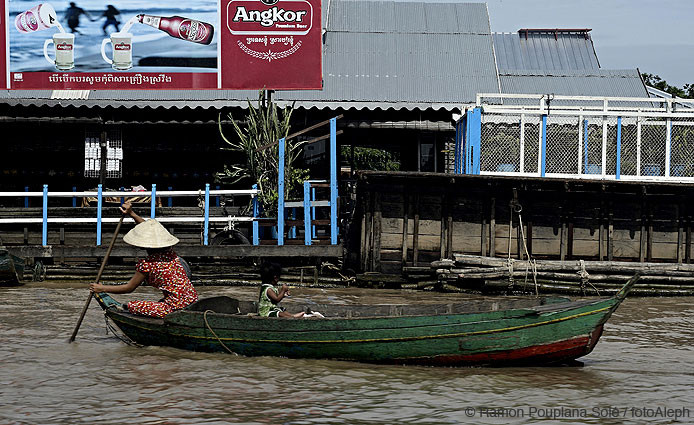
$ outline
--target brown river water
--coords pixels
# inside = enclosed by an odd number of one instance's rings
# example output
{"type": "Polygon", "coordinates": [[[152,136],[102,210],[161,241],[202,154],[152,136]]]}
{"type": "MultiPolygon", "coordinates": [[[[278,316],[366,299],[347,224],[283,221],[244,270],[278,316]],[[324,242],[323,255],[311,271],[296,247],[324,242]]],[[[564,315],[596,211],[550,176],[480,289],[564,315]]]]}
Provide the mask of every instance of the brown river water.
{"type": "MultiPolygon", "coordinates": [[[[628,298],[606,325],[604,335],[593,352],[583,358],[583,367],[449,368],[374,365],[330,360],[299,360],[267,357],[247,358],[223,354],[196,353],[169,348],[128,346],[106,330],[103,313],[93,301],[74,343],[67,344],[89,292],[80,284],[44,284],[0,289],[0,424],[433,424],[494,423],[502,424],[559,423],[563,424],[694,423],[694,298],[628,298]]],[[[294,288],[292,298],[282,303],[291,311],[291,302],[391,303],[410,302],[430,302],[467,297],[460,295],[385,290],[294,288]]],[[[225,295],[254,300],[256,287],[199,287],[200,296],[225,295]]],[[[115,296],[118,300],[157,299],[159,294],[150,288],[140,288],[133,294],[115,296]]]]}

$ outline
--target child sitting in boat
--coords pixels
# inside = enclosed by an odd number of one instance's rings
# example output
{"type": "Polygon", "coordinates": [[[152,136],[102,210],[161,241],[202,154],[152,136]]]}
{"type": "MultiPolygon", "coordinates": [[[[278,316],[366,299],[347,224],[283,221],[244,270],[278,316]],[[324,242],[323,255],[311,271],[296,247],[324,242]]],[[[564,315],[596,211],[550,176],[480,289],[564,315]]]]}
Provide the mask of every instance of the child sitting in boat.
{"type": "Polygon", "coordinates": [[[160,223],[153,219],[145,221],[133,211],[130,202],[126,201],[120,209],[123,213],[132,217],[137,225],[124,236],[123,240],[128,244],[146,249],[148,256],[137,263],[135,274],[128,282],[120,285],[105,285],[94,283],[90,284],[90,290],[95,293],[101,292],[116,293],[131,293],[141,284],[146,281],[150,285],[163,291],[164,298],[157,302],[151,301],[131,301],[123,306],[130,312],[138,315],[156,317],[163,317],[172,311],[184,308],[198,300],[198,295],[190,280],[182,261],[171,247],[179,242],[178,238],[170,234],[160,223]]]}
{"type": "Polygon", "coordinates": [[[290,296],[289,287],[285,284],[278,286],[281,273],[281,268],[278,264],[266,262],[261,265],[260,270],[261,284],[258,305],[258,315],[265,317],[291,317],[296,318],[303,317],[305,313],[303,312],[292,314],[284,310],[284,308],[277,305],[280,301],[286,297],[290,296]]]}

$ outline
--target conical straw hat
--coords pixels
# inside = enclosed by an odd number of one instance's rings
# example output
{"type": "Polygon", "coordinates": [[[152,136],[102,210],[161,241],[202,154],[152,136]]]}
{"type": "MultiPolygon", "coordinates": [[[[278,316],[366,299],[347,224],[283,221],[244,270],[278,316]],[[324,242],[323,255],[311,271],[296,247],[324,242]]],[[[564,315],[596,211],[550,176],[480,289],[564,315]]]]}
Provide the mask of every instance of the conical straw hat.
{"type": "Polygon", "coordinates": [[[179,239],[172,235],[155,219],[150,219],[137,225],[124,236],[123,240],[127,243],[131,245],[143,248],[162,248],[172,246],[178,243],[179,239]]]}

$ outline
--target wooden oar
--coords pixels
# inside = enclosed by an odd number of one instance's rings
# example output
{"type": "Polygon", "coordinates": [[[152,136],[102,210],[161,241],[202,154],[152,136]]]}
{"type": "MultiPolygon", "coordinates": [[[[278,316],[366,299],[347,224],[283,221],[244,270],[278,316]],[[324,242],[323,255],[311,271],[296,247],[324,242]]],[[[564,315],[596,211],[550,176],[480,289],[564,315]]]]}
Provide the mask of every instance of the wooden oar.
{"type": "MultiPolygon", "coordinates": [[[[110,244],[104,257],[96,278],[95,283],[99,283],[100,280],[115,242],[121,226],[125,216],[123,215],[118,223],[114,233],[110,244]]],[[[69,340],[69,344],[74,341],[83,320],[92,298],[93,294],[90,292],[87,300],[84,306],[78,321],[74,330],[69,340]]]]}

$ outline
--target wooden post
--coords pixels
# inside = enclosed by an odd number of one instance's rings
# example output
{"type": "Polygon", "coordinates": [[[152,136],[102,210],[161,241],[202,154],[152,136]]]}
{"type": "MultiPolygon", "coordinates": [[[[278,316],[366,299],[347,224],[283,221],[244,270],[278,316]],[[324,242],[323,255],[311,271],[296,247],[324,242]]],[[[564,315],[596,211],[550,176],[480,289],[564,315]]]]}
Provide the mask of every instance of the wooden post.
{"type": "Polygon", "coordinates": [[[574,214],[573,207],[569,213],[568,219],[567,242],[567,259],[572,259],[573,255],[573,251],[574,229],[574,214]]]}
{"type": "Polygon", "coordinates": [[[372,249],[372,245],[371,243],[373,238],[372,225],[373,224],[372,220],[373,212],[372,214],[373,202],[372,203],[373,193],[369,192],[367,196],[366,196],[364,209],[365,213],[365,219],[364,236],[362,246],[363,246],[362,253],[362,262],[364,271],[371,271],[370,267],[370,257],[372,249]]]}
{"type": "Polygon", "coordinates": [[[645,192],[646,194],[645,186],[641,186],[642,191],[641,214],[640,244],[639,255],[639,262],[645,262],[646,256],[647,239],[646,226],[646,207],[645,192]]]}
{"type": "Polygon", "coordinates": [[[490,213],[490,222],[489,239],[490,237],[489,244],[490,248],[489,249],[489,257],[494,257],[496,252],[495,243],[495,198],[493,197],[491,198],[490,213]]]}
{"type": "Polygon", "coordinates": [[[380,272],[381,270],[380,264],[381,254],[381,246],[382,224],[382,216],[381,193],[376,191],[375,196],[374,204],[375,209],[373,218],[374,222],[373,227],[374,240],[373,247],[373,265],[372,270],[380,272]]]}
{"type": "Polygon", "coordinates": [[[452,208],[449,207],[447,217],[447,243],[446,258],[453,258],[453,251],[452,253],[453,247],[452,248],[453,241],[453,218],[451,212],[452,208]]]}
{"type": "Polygon", "coordinates": [[[652,211],[649,211],[648,222],[647,245],[647,250],[646,261],[650,262],[652,261],[652,257],[653,251],[652,253],[653,237],[653,218],[652,211]]]}
{"type": "Polygon", "coordinates": [[[676,216],[678,232],[677,243],[677,250],[676,255],[678,264],[681,264],[683,259],[682,251],[683,233],[684,233],[683,226],[683,221],[681,216],[682,208],[680,205],[676,205],[676,216]]]}
{"type": "Polygon", "coordinates": [[[691,264],[691,226],[692,218],[691,216],[687,216],[687,223],[685,249],[685,260],[687,264],[691,264]]]}
{"type": "Polygon", "coordinates": [[[487,244],[488,228],[487,230],[486,208],[489,202],[487,198],[484,199],[481,211],[481,245],[480,256],[488,256],[487,244]]]}
{"type": "Polygon", "coordinates": [[[604,230],[604,226],[602,212],[602,204],[600,210],[599,208],[598,217],[599,224],[598,231],[598,257],[600,261],[604,261],[604,251],[603,246],[604,230]]]}
{"type": "Polygon", "coordinates": [[[440,258],[446,258],[446,254],[447,228],[447,222],[446,218],[447,212],[446,194],[444,192],[441,196],[440,221],[440,258]]]}
{"type": "Polygon", "coordinates": [[[413,235],[413,266],[417,267],[418,263],[418,247],[419,225],[420,199],[420,195],[416,193],[415,198],[414,212],[413,235]]]}
{"type": "Polygon", "coordinates": [[[403,190],[403,198],[404,210],[403,219],[402,242],[402,257],[401,262],[403,269],[407,264],[408,240],[407,242],[408,230],[409,202],[409,194],[403,190]]]}
{"type": "Polygon", "coordinates": [[[533,256],[533,210],[529,201],[526,205],[527,214],[525,218],[527,221],[525,224],[526,229],[526,233],[525,237],[526,239],[525,243],[528,247],[528,255],[533,256]]]}
{"type": "Polygon", "coordinates": [[[613,216],[612,203],[610,200],[609,204],[608,217],[608,225],[607,242],[608,244],[607,249],[607,253],[608,261],[613,261],[614,241],[614,235],[613,216]]]}

